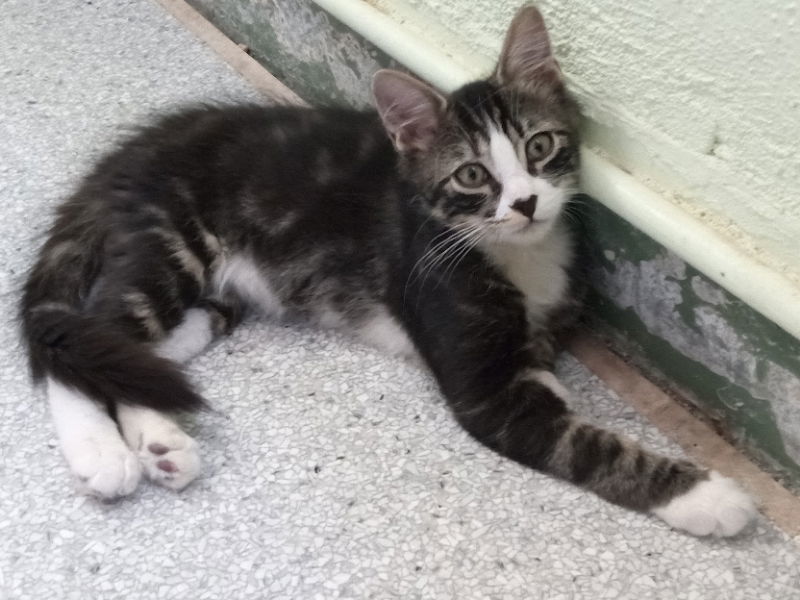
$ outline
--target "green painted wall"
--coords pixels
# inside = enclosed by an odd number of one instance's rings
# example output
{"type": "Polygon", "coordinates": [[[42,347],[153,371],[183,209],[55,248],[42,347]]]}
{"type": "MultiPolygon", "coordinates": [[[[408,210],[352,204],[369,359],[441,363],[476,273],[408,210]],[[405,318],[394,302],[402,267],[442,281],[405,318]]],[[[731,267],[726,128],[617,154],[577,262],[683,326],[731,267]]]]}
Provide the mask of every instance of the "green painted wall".
{"type": "MultiPolygon", "coordinates": [[[[587,198],[584,203],[588,217],[587,239],[593,258],[592,279],[595,288],[588,309],[595,326],[646,371],[687,393],[696,404],[757,456],[790,481],[800,485],[800,343],[613,213],[587,198]]],[[[382,66],[397,66],[385,55],[329,17],[308,0],[190,0],[193,5],[235,41],[249,45],[253,55],[293,89],[312,103],[341,103],[365,107],[369,102],[369,83],[372,73],[382,66]]]]}
{"type": "Polygon", "coordinates": [[[367,108],[372,103],[368,83],[370,75],[382,66],[399,67],[391,58],[373,46],[367,47],[358,37],[307,0],[191,0],[191,4],[232,40],[248,45],[252,56],[267,67],[271,73],[311,104],[342,104],[367,108]]]}
{"type": "Polygon", "coordinates": [[[789,481],[800,483],[800,342],[642,233],[597,203],[590,203],[589,234],[594,256],[592,314],[599,329],[614,340],[619,348],[637,364],[684,392],[710,416],[767,462],[784,473],[789,481]]]}

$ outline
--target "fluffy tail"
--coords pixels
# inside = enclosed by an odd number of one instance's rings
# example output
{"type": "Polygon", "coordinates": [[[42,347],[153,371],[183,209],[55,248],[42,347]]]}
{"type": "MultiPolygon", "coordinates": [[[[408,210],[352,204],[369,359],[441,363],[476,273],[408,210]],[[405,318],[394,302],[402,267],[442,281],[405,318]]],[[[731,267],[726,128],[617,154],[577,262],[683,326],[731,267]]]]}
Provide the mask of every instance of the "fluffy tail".
{"type": "Polygon", "coordinates": [[[28,346],[32,373],[38,379],[48,375],[94,399],[111,402],[118,401],[145,406],[158,410],[191,410],[205,406],[202,397],[194,391],[178,364],[155,354],[147,344],[131,339],[116,328],[97,319],[78,314],[66,307],[44,304],[23,311],[24,332],[28,346]]]}
{"type": "Polygon", "coordinates": [[[69,212],[79,209],[68,203],[60,209],[60,215],[26,283],[21,304],[22,333],[28,349],[32,374],[36,380],[49,376],[97,400],[112,402],[118,401],[150,407],[159,410],[191,410],[205,405],[202,398],[193,390],[177,363],[156,355],[150,345],[138,341],[109,319],[103,319],[81,313],[80,309],[101,267],[100,260],[103,238],[91,225],[91,219],[79,219],[69,212]]]}

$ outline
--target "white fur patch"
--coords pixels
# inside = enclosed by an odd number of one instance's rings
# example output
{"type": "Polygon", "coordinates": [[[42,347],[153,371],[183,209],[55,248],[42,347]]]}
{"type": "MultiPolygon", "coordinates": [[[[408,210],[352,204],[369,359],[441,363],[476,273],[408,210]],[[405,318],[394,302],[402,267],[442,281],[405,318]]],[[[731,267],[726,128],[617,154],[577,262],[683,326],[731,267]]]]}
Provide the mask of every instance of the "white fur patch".
{"type": "Polygon", "coordinates": [[[284,313],[285,309],[267,278],[251,257],[244,254],[237,254],[226,259],[214,276],[215,284],[219,291],[232,290],[240,297],[252,305],[260,309],[267,315],[278,317],[284,313]]]}
{"type": "MultiPolygon", "coordinates": [[[[521,162],[511,141],[507,136],[491,124],[489,130],[490,134],[489,149],[494,169],[494,175],[502,187],[502,191],[498,207],[495,214],[495,219],[502,219],[510,217],[515,212],[510,209],[513,203],[520,199],[526,199],[530,196],[538,193],[539,187],[536,178],[530,175],[525,167],[521,162]]],[[[523,215],[519,216],[527,220],[523,215]]]]}
{"type": "Polygon", "coordinates": [[[406,332],[397,320],[385,311],[381,311],[359,328],[358,333],[359,337],[369,344],[382,350],[391,355],[411,357],[415,354],[414,346],[406,332]]]}
{"type": "Polygon", "coordinates": [[[519,221],[524,224],[528,222],[528,218],[511,208],[517,200],[524,200],[535,194],[538,198],[534,219],[538,221],[552,221],[559,213],[564,200],[563,193],[551,185],[547,180],[531,175],[512,142],[505,134],[490,124],[489,129],[490,136],[489,151],[492,162],[493,174],[502,187],[499,203],[495,213],[495,219],[519,221]]]}
{"type": "Polygon", "coordinates": [[[552,391],[557,396],[563,400],[569,400],[570,394],[567,388],[561,384],[553,373],[549,371],[538,369],[532,369],[525,374],[525,379],[533,380],[537,381],[552,391]]]}
{"type": "Polygon", "coordinates": [[[490,257],[506,276],[525,296],[527,305],[532,316],[544,312],[561,301],[567,289],[568,283],[566,268],[571,262],[573,254],[570,240],[560,224],[557,224],[542,241],[535,244],[525,245],[503,242],[486,244],[484,248],[490,257]]]}
{"type": "Polygon", "coordinates": [[[742,490],[734,480],[722,476],[717,471],[711,471],[709,479],[698,483],[686,493],[673,499],[666,505],[652,509],[653,513],[675,528],[697,536],[713,535],[726,537],[735,535],[753,520],[756,514],[756,508],[753,499],[742,490]]]}
{"type": "Polygon", "coordinates": [[[125,440],[130,448],[135,452],[149,480],[176,491],[182,489],[195,479],[201,470],[201,462],[195,440],[180,429],[178,425],[165,415],[149,408],[119,404],[117,408],[117,417],[125,440]]]}
{"type": "Polygon", "coordinates": [[[159,356],[183,363],[194,357],[210,344],[214,337],[211,318],[206,310],[198,308],[191,308],[186,311],[182,322],[170,331],[168,335],[156,348],[156,352],[159,356]]]}
{"type": "Polygon", "coordinates": [[[349,323],[341,312],[333,308],[329,304],[325,303],[315,309],[313,317],[313,322],[323,329],[344,329],[349,323]]]}
{"type": "Polygon", "coordinates": [[[103,406],[80,393],[48,377],[47,384],[47,394],[51,412],[62,451],[72,472],[80,482],[80,486],[86,493],[109,499],[131,494],[136,488],[141,478],[141,467],[136,457],[124,443],[116,425],[103,406]]]}

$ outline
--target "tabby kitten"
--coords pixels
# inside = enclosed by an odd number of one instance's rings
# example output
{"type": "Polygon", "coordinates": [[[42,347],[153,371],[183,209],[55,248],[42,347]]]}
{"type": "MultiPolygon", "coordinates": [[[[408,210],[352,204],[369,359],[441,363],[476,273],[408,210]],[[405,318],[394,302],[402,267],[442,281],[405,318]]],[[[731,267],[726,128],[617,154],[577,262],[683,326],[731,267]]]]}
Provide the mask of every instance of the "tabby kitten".
{"type": "Polygon", "coordinates": [[[60,444],[70,468],[90,493],[109,499],[133,493],[143,475],[168,488],[181,489],[201,471],[197,445],[166,413],[204,405],[179,366],[236,323],[243,311],[305,318],[322,326],[347,328],[396,354],[418,353],[433,372],[456,419],[478,440],[506,457],[579,485],[618,505],[656,514],[672,526],[697,535],[734,535],[755,516],[752,501],[730,480],[686,462],[658,456],[613,433],[581,421],[567,408],[567,392],[553,374],[554,338],[578,305],[572,242],[561,214],[576,189],[578,160],[577,111],[565,88],[539,11],[523,7],[510,27],[496,71],[490,78],[466,85],[446,98],[411,76],[380,70],[373,82],[377,113],[328,108],[240,106],[195,108],[161,119],[106,156],[58,212],[57,219],[26,284],[21,314],[34,376],[44,379],[60,444]]]}

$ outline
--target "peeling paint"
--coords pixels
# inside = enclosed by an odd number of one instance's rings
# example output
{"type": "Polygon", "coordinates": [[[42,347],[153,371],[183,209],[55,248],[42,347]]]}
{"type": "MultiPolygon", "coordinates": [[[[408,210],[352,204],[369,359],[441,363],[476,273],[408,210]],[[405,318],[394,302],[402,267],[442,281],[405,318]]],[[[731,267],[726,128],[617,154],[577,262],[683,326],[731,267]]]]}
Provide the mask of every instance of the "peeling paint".
{"type": "Polygon", "coordinates": [[[725,303],[725,293],[719,288],[711,284],[706,280],[698,275],[691,278],[691,284],[693,292],[702,300],[713,305],[720,305],[725,303]]]}
{"type": "Polygon", "coordinates": [[[333,38],[330,34],[333,30],[330,17],[326,14],[309,6],[302,2],[284,0],[283,2],[270,2],[272,9],[270,24],[275,33],[277,42],[283,47],[295,49],[295,57],[301,61],[311,63],[321,63],[331,75],[333,86],[341,95],[342,99],[349,104],[360,106],[367,106],[372,102],[368,92],[369,86],[365,84],[379,67],[375,61],[363,48],[353,34],[346,32],[333,38]]]}
{"type": "Polygon", "coordinates": [[[777,365],[770,363],[763,381],[754,387],[754,395],[771,401],[771,407],[783,429],[789,434],[783,434],[783,441],[786,447],[786,452],[792,457],[795,462],[800,463],[800,382],[795,374],[777,365]]]}
{"type": "Polygon", "coordinates": [[[800,343],[675,256],[600,206],[595,204],[590,227],[592,240],[606,249],[593,270],[593,281],[598,293],[609,303],[598,313],[601,318],[612,318],[614,326],[632,336],[654,367],[680,385],[695,393],[699,402],[725,421],[738,436],[763,449],[785,470],[800,474],[800,343]],[[681,370],[674,368],[677,356],[682,357],[681,370]],[[610,259],[608,248],[616,249],[610,259]],[[667,345],[660,347],[656,339],[667,345]],[[637,331],[637,322],[644,330],[637,331]]]}
{"type": "Polygon", "coordinates": [[[368,45],[360,38],[307,0],[240,0],[225,2],[210,0],[190,0],[193,6],[234,41],[246,44],[251,50],[252,56],[267,66],[271,72],[311,104],[343,104],[358,107],[371,106],[370,83],[373,72],[384,66],[397,67],[396,63],[378,49],[368,45]]]}

